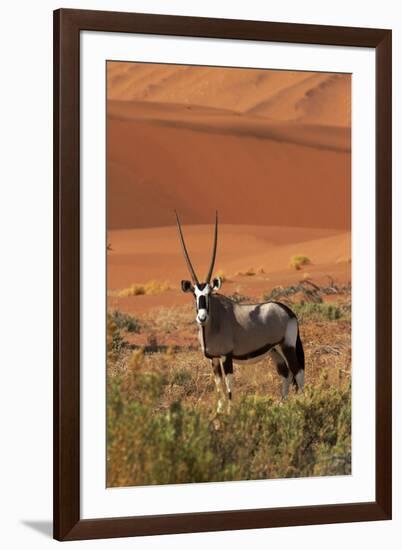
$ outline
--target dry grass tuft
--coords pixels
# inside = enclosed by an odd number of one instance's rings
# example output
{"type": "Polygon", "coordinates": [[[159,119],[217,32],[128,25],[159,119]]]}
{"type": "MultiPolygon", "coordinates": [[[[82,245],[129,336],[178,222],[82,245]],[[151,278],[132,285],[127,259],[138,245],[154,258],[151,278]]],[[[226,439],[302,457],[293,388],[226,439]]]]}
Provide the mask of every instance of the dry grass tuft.
{"type": "Polygon", "coordinates": [[[307,256],[301,255],[296,255],[292,256],[289,263],[289,267],[296,270],[301,270],[301,268],[307,265],[311,265],[311,261],[307,256]]]}
{"type": "Polygon", "coordinates": [[[252,266],[245,271],[244,272],[240,271],[236,273],[236,276],[254,276],[256,275],[256,271],[252,266]]]}
{"type": "Polygon", "coordinates": [[[176,307],[162,307],[146,316],[146,320],[147,326],[152,328],[152,330],[159,333],[170,334],[190,327],[194,327],[194,309],[191,304],[186,306],[176,307]]]}
{"type": "Polygon", "coordinates": [[[139,348],[141,349],[136,349],[132,351],[128,358],[127,362],[127,366],[129,371],[134,371],[140,369],[144,359],[144,353],[143,349],[139,348]]]}
{"type": "Polygon", "coordinates": [[[140,283],[134,283],[127,288],[121,290],[117,292],[117,297],[125,297],[143,295],[153,295],[160,294],[170,289],[171,287],[167,281],[163,282],[155,280],[152,280],[144,284],[140,283]]]}

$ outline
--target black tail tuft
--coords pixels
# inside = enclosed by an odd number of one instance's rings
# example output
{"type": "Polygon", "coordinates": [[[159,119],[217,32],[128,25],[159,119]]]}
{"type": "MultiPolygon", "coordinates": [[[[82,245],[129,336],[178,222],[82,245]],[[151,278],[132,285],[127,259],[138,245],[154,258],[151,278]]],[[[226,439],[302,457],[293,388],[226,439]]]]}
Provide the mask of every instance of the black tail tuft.
{"type": "Polygon", "coordinates": [[[300,337],[299,331],[298,330],[296,345],[296,353],[297,359],[299,363],[299,365],[304,371],[305,365],[305,359],[303,346],[300,337]]]}

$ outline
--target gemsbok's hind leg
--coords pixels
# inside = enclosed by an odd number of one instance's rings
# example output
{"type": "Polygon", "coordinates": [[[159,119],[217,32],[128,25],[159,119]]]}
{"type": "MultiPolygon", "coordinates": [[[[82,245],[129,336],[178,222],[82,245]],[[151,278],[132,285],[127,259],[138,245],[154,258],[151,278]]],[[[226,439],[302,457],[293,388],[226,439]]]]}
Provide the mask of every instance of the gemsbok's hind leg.
{"type": "Polygon", "coordinates": [[[281,353],[286,361],[286,362],[293,377],[295,382],[296,388],[302,391],[304,387],[304,370],[303,366],[299,363],[296,352],[296,348],[288,346],[281,344],[279,348],[281,353]]]}
{"type": "Polygon", "coordinates": [[[223,398],[222,375],[221,363],[219,358],[212,358],[211,362],[214,373],[215,382],[217,393],[218,398],[217,405],[217,409],[216,411],[218,414],[222,412],[223,403],[222,398],[223,398]]]}
{"type": "Polygon", "coordinates": [[[288,323],[288,324],[283,342],[276,347],[285,360],[290,371],[294,378],[297,389],[303,390],[304,386],[304,353],[302,344],[300,339],[297,318],[291,318],[288,323]]]}
{"type": "Polygon", "coordinates": [[[289,387],[293,380],[293,376],[287,365],[286,360],[282,356],[280,352],[274,347],[270,352],[271,357],[276,367],[278,373],[282,380],[281,392],[281,396],[284,401],[287,397],[289,392],[289,387]]]}

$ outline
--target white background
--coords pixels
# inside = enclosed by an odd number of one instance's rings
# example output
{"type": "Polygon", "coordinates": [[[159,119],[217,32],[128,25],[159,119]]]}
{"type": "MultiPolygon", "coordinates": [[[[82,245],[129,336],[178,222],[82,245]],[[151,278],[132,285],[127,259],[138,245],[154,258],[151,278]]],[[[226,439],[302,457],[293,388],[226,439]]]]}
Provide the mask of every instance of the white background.
{"type": "MultiPolygon", "coordinates": [[[[52,303],[52,259],[51,255],[52,225],[52,10],[61,6],[50,0],[37,3],[15,1],[2,9],[2,52],[0,97],[1,160],[0,165],[1,281],[1,379],[0,416],[1,420],[0,459],[1,486],[0,490],[1,516],[0,544],[5,548],[46,548],[57,543],[51,540],[52,450],[52,303]]],[[[148,1],[98,0],[86,3],[66,1],[62,7],[105,9],[310,23],[386,27],[394,31],[394,256],[394,311],[401,310],[401,290],[395,282],[402,279],[401,247],[402,224],[401,161],[397,151],[401,151],[401,105],[395,99],[402,97],[401,64],[402,19],[397,11],[398,2],[390,0],[380,2],[338,0],[336,6],[317,0],[262,2],[257,0],[220,2],[204,0],[200,3],[174,0],[148,1]]],[[[97,548],[186,548],[190,545],[194,548],[229,546],[234,549],[252,545],[256,548],[337,549],[357,544],[368,550],[386,546],[390,549],[399,548],[402,534],[401,479],[397,458],[401,461],[402,439],[399,420],[402,416],[400,392],[402,375],[396,358],[394,368],[394,521],[386,522],[183,535],[75,543],[69,543],[69,547],[81,545],[97,548]]],[[[402,330],[401,321],[394,314],[394,341],[402,330]]]]}

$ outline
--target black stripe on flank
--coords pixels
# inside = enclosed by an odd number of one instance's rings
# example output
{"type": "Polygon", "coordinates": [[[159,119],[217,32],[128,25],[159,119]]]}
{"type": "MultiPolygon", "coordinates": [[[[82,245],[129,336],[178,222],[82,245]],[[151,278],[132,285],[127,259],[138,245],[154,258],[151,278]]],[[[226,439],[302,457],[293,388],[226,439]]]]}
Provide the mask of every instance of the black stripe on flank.
{"type": "Polygon", "coordinates": [[[256,358],[267,353],[271,349],[275,346],[279,344],[281,342],[277,342],[272,344],[268,344],[261,348],[257,350],[241,355],[234,355],[232,356],[234,360],[246,360],[256,358]]]}

